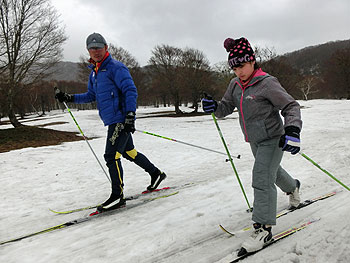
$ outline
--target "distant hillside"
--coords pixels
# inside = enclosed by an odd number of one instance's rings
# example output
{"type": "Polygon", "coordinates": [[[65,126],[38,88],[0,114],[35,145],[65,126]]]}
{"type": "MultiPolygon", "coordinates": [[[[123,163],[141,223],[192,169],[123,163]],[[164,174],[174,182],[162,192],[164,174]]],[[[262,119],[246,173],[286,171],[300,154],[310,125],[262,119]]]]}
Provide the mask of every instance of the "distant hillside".
{"type": "Polygon", "coordinates": [[[286,57],[290,65],[297,69],[304,71],[302,72],[307,72],[314,68],[318,65],[322,65],[331,57],[332,53],[339,49],[350,48],[350,38],[349,40],[337,41],[327,42],[327,43],[314,46],[310,46],[296,51],[284,54],[283,56],[286,57]]]}
{"type": "Polygon", "coordinates": [[[78,63],[70,62],[60,62],[49,71],[54,73],[48,78],[48,80],[67,81],[77,81],[78,76],[79,72],[79,68],[78,63]]]}
{"type": "MultiPolygon", "coordinates": [[[[302,49],[282,55],[283,57],[287,58],[289,64],[295,68],[302,71],[307,72],[311,69],[317,67],[317,65],[321,65],[330,58],[331,54],[335,51],[339,49],[350,48],[350,39],[348,40],[328,42],[320,45],[306,47],[302,49]]],[[[48,80],[69,81],[76,81],[78,78],[79,68],[78,63],[70,62],[59,62],[52,70],[53,74],[48,80]]]]}

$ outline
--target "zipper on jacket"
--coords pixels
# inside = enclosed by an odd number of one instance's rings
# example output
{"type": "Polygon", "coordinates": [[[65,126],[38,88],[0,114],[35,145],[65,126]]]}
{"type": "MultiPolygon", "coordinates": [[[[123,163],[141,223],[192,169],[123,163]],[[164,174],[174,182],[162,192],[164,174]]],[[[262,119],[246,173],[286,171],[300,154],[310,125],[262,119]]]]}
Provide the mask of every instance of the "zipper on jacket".
{"type": "Polygon", "coordinates": [[[97,108],[99,111],[99,104],[97,98],[97,93],[98,95],[97,90],[97,76],[95,73],[94,79],[95,87],[96,91],[95,89],[96,103],[97,108]]]}
{"type": "Polygon", "coordinates": [[[243,98],[245,89],[251,86],[252,86],[260,80],[257,80],[251,84],[248,85],[244,88],[240,85],[238,81],[235,82],[238,84],[242,91],[242,93],[240,101],[240,110],[243,126],[244,131],[245,135],[245,139],[247,143],[248,141],[248,136],[246,128],[244,116],[243,111],[243,98]]]}
{"type": "Polygon", "coordinates": [[[244,132],[245,134],[245,140],[248,141],[248,135],[246,129],[245,121],[243,111],[243,98],[245,89],[240,85],[238,81],[236,81],[237,85],[241,88],[242,92],[240,100],[240,112],[242,120],[244,132]]]}

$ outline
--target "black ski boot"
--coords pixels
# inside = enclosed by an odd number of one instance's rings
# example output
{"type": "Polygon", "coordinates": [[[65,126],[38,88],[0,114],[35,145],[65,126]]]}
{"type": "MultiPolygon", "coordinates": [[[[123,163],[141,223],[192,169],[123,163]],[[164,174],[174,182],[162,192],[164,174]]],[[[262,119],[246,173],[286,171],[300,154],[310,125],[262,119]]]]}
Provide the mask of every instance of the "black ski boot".
{"type": "Polygon", "coordinates": [[[124,198],[123,194],[119,195],[112,193],[110,197],[102,204],[97,207],[97,211],[101,213],[102,212],[119,208],[125,205],[126,201],[124,198]]]}
{"type": "Polygon", "coordinates": [[[151,183],[147,188],[148,191],[154,191],[159,185],[166,177],[166,175],[165,173],[158,170],[157,174],[151,175],[151,183]]]}

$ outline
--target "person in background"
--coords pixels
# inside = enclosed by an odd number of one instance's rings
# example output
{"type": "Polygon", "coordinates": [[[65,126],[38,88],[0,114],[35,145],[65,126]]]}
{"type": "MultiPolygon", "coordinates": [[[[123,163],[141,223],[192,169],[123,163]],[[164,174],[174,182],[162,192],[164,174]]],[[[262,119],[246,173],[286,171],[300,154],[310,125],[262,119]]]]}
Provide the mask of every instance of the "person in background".
{"type": "Polygon", "coordinates": [[[221,101],[217,102],[209,96],[202,99],[203,110],[207,113],[214,113],[217,117],[221,118],[233,113],[234,108],[238,108],[240,126],[244,135],[245,141],[249,143],[255,159],[252,175],[252,185],[254,192],[254,198],[252,218],[253,224],[253,231],[248,239],[244,241],[238,255],[241,255],[261,249],[264,245],[272,239],[272,226],[276,224],[277,196],[276,184],[284,193],[289,195],[290,208],[296,207],[301,203],[299,194],[300,182],[289,175],[280,165],[284,150],[294,155],[300,151],[300,133],[302,125],[300,106],[295,100],[280,84],[276,78],[262,71],[256,62],[254,52],[248,40],[243,37],[238,39],[227,38],[224,42],[224,47],[229,54],[228,61],[236,76],[230,83],[221,101]],[[284,119],[283,123],[280,112],[284,119]]]}
{"type": "Polygon", "coordinates": [[[98,33],[91,33],[86,40],[86,46],[90,56],[90,63],[91,72],[89,78],[87,92],[82,94],[71,94],[60,92],[54,96],[61,102],[88,103],[96,101],[99,115],[105,126],[108,126],[107,137],[104,156],[111,180],[112,188],[110,197],[101,205],[96,209],[100,212],[112,207],[117,208],[125,204],[124,195],[123,170],[121,160],[122,156],[128,160],[135,163],[149,173],[151,179],[151,183],[147,188],[148,192],[156,189],[162,181],[166,178],[166,174],[153,165],[146,156],[139,152],[134,147],[132,135],[135,130],[135,118],[137,95],[137,90],[127,67],[122,63],[112,58],[108,51],[108,46],[106,41],[102,35],[98,33]]]}

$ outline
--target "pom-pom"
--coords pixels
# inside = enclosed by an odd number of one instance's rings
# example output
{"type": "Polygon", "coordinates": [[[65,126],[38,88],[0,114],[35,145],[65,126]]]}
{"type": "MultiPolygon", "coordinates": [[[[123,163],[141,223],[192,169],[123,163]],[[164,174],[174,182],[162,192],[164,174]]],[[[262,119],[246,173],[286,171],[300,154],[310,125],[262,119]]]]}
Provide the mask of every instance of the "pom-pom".
{"type": "Polygon", "coordinates": [[[235,40],[231,38],[227,38],[224,42],[224,46],[227,52],[231,52],[229,51],[233,49],[235,44],[235,40]]]}

